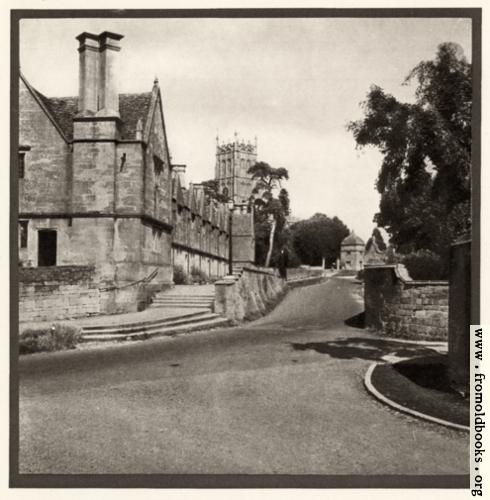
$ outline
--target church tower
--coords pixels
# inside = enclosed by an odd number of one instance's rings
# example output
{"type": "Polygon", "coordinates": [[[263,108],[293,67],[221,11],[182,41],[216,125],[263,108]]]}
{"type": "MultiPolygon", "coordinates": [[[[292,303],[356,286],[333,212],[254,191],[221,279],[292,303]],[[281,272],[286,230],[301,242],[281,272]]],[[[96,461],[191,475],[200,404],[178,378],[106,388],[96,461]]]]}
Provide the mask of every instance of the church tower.
{"type": "Polygon", "coordinates": [[[236,203],[244,203],[249,201],[253,187],[253,182],[250,175],[246,171],[257,162],[257,138],[252,146],[249,140],[246,144],[243,140],[240,141],[235,131],[233,142],[219,144],[218,136],[216,139],[216,155],[215,178],[218,181],[220,192],[225,192],[236,203]]]}

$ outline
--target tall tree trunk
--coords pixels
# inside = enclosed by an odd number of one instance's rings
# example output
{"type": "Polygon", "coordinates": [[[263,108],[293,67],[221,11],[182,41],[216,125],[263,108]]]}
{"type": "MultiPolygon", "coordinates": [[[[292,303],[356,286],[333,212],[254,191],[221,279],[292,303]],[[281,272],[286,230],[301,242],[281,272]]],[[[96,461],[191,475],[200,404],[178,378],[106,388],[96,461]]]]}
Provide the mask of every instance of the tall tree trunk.
{"type": "Polygon", "coordinates": [[[276,227],[276,219],[274,218],[272,222],[270,235],[269,238],[269,247],[265,263],[265,267],[269,267],[272,254],[274,238],[276,227]]]}

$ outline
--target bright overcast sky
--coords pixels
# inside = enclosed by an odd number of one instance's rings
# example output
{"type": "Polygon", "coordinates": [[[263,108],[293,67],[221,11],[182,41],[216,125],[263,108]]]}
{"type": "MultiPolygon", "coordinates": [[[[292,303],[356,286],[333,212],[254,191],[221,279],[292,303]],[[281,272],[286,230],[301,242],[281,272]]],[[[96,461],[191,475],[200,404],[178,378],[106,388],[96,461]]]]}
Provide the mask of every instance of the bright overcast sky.
{"type": "Polygon", "coordinates": [[[231,139],[235,130],[246,140],[258,135],[258,159],[289,170],[290,180],[288,184],[294,216],[305,218],[317,212],[339,217],[366,240],[373,229],[372,217],[378,208],[379,198],[374,186],[381,159],[376,150],[357,151],[352,136],[346,129],[346,123],[363,115],[359,106],[372,83],[403,100],[413,100],[413,87],[402,87],[403,79],[419,61],[433,58],[440,43],[448,41],[459,43],[471,60],[471,21],[463,19],[152,19],[145,20],[91,19],[25,20],[21,22],[20,58],[22,71],[33,86],[48,96],[76,95],[78,91],[78,57],[76,36],[83,31],[98,33],[107,30],[123,34],[120,68],[119,93],[150,91],[155,75],[159,78],[163,96],[167,133],[173,162],[188,164],[187,180],[198,182],[214,176],[216,130],[222,139],[231,139]]]}

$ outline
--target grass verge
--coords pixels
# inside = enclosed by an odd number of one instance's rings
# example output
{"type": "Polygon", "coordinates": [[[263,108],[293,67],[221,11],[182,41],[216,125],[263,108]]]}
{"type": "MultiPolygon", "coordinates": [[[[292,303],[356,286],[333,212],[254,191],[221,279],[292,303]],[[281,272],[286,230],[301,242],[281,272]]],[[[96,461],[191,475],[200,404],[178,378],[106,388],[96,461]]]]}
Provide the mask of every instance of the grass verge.
{"type": "Polygon", "coordinates": [[[28,354],[40,352],[47,352],[70,349],[74,349],[81,339],[81,328],[66,324],[56,323],[49,327],[25,329],[19,336],[19,354],[28,354]]]}
{"type": "Polygon", "coordinates": [[[383,364],[376,366],[372,374],[371,382],[377,391],[398,404],[427,415],[461,425],[469,426],[469,399],[463,397],[451,387],[448,371],[447,356],[443,355],[430,355],[406,360],[393,364],[383,364]]]}

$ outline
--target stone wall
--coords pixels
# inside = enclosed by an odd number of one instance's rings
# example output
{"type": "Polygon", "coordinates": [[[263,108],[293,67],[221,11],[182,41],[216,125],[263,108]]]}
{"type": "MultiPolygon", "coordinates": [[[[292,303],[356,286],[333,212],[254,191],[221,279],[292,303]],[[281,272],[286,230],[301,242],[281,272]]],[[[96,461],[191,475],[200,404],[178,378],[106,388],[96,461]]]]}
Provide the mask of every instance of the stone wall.
{"type": "Polygon", "coordinates": [[[54,212],[66,210],[68,201],[68,186],[71,158],[70,148],[66,141],[35,99],[22,80],[20,80],[19,97],[19,146],[29,148],[25,154],[25,169],[24,178],[19,180],[19,212],[48,211],[54,212]]]}
{"type": "Polygon", "coordinates": [[[39,321],[63,319],[74,317],[82,317],[99,313],[99,292],[98,285],[95,279],[95,271],[93,266],[60,266],[54,267],[19,268],[19,316],[22,321],[39,321]]]}
{"type": "Polygon", "coordinates": [[[280,299],[285,292],[288,284],[273,272],[262,270],[251,266],[243,267],[240,277],[230,276],[215,283],[215,312],[235,321],[241,321],[254,318],[259,317],[267,313],[280,299]]]}
{"type": "Polygon", "coordinates": [[[254,232],[253,211],[250,210],[247,204],[236,205],[233,213],[232,236],[232,252],[233,262],[239,265],[247,265],[255,263],[255,243],[254,232]]]}
{"type": "Polygon", "coordinates": [[[448,281],[417,281],[410,278],[405,268],[401,265],[365,266],[364,275],[364,292],[366,327],[382,333],[387,336],[411,339],[428,340],[446,340],[448,335],[448,281]]]}

